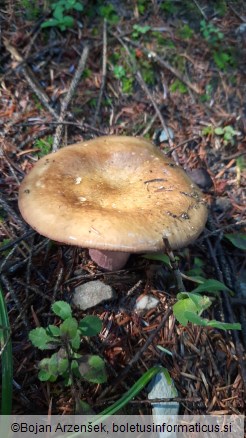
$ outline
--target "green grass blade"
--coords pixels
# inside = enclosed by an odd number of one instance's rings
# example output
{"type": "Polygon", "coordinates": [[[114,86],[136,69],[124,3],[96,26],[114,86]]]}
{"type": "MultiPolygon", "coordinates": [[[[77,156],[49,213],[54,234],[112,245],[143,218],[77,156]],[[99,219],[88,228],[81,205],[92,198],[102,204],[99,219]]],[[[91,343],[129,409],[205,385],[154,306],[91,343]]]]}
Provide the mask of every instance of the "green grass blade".
{"type": "Polygon", "coordinates": [[[98,421],[103,421],[107,416],[112,415],[119,411],[121,409],[141,391],[150,381],[155,375],[164,369],[165,368],[163,368],[159,366],[155,366],[150,369],[142,375],[132,387],[117,401],[114,404],[107,408],[99,414],[100,416],[100,420],[98,421]]]}
{"type": "Polygon", "coordinates": [[[1,288],[0,289],[0,338],[2,370],[2,378],[1,411],[1,415],[10,415],[12,407],[12,390],[13,370],[12,349],[12,345],[10,335],[11,332],[9,322],[5,300],[1,288]]]}
{"type": "MultiPolygon", "coordinates": [[[[91,422],[92,426],[104,421],[111,415],[115,414],[117,412],[121,409],[131,400],[151,381],[154,376],[162,371],[166,373],[166,369],[160,366],[154,366],[142,375],[133,386],[117,401],[112,405],[104,410],[99,414],[95,417],[91,418],[91,422]]],[[[82,432],[77,432],[70,435],[70,438],[78,438],[84,435],[80,433],[82,432]]],[[[60,435],[58,438],[62,438],[60,435]]]]}

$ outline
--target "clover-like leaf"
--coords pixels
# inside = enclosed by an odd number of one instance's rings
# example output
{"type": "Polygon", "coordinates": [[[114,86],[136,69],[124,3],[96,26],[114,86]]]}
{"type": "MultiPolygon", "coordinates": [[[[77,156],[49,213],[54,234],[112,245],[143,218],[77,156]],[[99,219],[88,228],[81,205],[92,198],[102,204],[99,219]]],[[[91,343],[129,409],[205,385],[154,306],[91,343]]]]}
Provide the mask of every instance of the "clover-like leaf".
{"type": "Polygon", "coordinates": [[[79,322],[79,329],[82,335],[85,336],[94,336],[98,334],[102,329],[102,322],[97,316],[91,315],[89,315],[85,317],[79,322]]]}
{"type": "Polygon", "coordinates": [[[61,325],[60,324],[60,328],[61,336],[64,336],[71,340],[76,337],[78,327],[78,323],[76,319],[71,317],[70,317],[66,319],[65,319],[61,325]]]}
{"type": "Polygon", "coordinates": [[[48,335],[46,329],[42,327],[39,327],[30,331],[28,337],[30,341],[31,341],[33,345],[41,350],[49,349],[53,348],[52,342],[54,342],[54,338],[52,336],[48,335]]]}
{"type": "Polygon", "coordinates": [[[64,320],[72,316],[72,312],[71,307],[67,302],[63,301],[55,301],[57,302],[53,303],[51,307],[53,312],[62,319],[64,320]]]}
{"type": "Polygon", "coordinates": [[[79,361],[79,371],[81,376],[86,380],[93,383],[97,383],[100,384],[106,382],[107,378],[107,376],[103,359],[96,355],[83,355],[79,361]]]}

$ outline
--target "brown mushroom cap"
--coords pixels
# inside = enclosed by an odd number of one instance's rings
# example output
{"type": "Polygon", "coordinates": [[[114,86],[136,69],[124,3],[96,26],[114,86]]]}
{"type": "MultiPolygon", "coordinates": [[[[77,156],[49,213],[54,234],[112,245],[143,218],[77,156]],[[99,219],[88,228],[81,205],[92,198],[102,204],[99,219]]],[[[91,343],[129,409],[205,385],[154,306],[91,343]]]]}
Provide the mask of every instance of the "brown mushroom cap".
{"type": "Polygon", "coordinates": [[[207,210],[200,191],[187,175],[158,149],[145,139],[125,136],[106,136],[68,146],[40,159],[22,182],[19,192],[19,209],[24,219],[41,234],[54,240],[87,248],[126,252],[134,252],[157,251],[163,248],[163,237],[167,237],[172,249],[183,247],[195,239],[203,230],[207,217],[207,210]]]}

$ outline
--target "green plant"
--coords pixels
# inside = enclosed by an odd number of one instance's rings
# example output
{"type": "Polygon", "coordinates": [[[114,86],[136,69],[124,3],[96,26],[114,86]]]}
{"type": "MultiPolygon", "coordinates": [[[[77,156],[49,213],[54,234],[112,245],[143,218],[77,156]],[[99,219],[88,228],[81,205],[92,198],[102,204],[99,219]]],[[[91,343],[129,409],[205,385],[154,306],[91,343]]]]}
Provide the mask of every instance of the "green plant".
{"type": "Polygon", "coordinates": [[[173,309],[174,314],[178,321],[184,326],[185,326],[190,322],[199,326],[212,327],[224,330],[240,330],[242,326],[238,323],[232,324],[218,321],[214,320],[209,320],[201,317],[202,312],[211,306],[212,302],[211,298],[207,296],[198,294],[193,291],[192,293],[184,292],[179,293],[177,296],[178,301],[174,304],[173,309]]]}
{"type": "Polygon", "coordinates": [[[179,37],[185,39],[185,40],[187,39],[191,39],[194,33],[194,31],[192,30],[188,24],[184,24],[180,29],[179,27],[178,33],[179,37]]]}
{"type": "Polygon", "coordinates": [[[26,17],[29,20],[35,20],[39,16],[41,11],[38,0],[21,0],[20,2],[20,6],[24,9],[26,17]]]}
{"type": "Polygon", "coordinates": [[[144,35],[150,31],[151,27],[147,25],[143,26],[136,24],[134,25],[133,26],[133,31],[132,36],[134,39],[138,39],[141,35],[144,35]]]}
{"type": "Polygon", "coordinates": [[[1,410],[1,415],[11,415],[12,399],[13,368],[12,349],[11,337],[10,336],[11,332],[10,327],[7,310],[4,297],[0,287],[0,344],[2,371],[2,377],[1,410]]]}
{"type": "MultiPolygon", "coordinates": [[[[173,312],[176,318],[182,325],[186,326],[189,321],[197,325],[218,328],[224,330],[240,330],[242,326],[238,323],[233,324],[220,322],[215,320],[209,320],[201,317],[202,313],[212,305],[215,297],[210,297],[206,295],[200,295],[204,292],[207,294],[218,295],[220,291],[226,291],[231,294],[233,292],[222,283],[214,279],[208,279],[204,278],[204,273],[203,269],[204,263],[200,258],[195,257],[194,262],[194,267],[186,273],[188,274],[182,276],[186,279],[199,285],[190,292],[181,292],[177,294],[177,301],[173,306],[173,312]]],[[[144,257],[151,260],[158,260],[163,262],[169,269],[171,266],[169,258],[166,254],[146,254],[144,257]]]]}
{"type": "Polygon", "coordinates": [[[149,1],[147,0],[137,0],[137,7],[139,14],[144,14],[146,11],[149,5],[149,1]]]}
{"type": "Polygon", "coordinates": [[[49,324],[47,328],[39,327],[30,331],[29,338],[33,345],[41,350],[47,350],[58,349],[58,351],[52,354],[51,357],[42,359],[39,363],[39,372],[38,376],[41,381],[56,381],[58,377],[62,377],[66,385],[72,384],[74,377],[81,378],[93,383],[104,383],[106,380],[106,375],[104,362],[98,355],[82,355],[78,353],[81,343],[81,336],[94,336],[98,334],[102,327],[101,320],[95,316],[87,316],[78,322],[72,315],[72,311],[70,305],[64,301],[57,301],[52,306],[52,310],[62,321],[59,326],[49,324]]]}
{"type": "Polygon", "coordinates": [[[99,14],[104,18],[111,24],[117,24],[119,21],[119,16],[118,16],[114,7],[111,3],[99,7],[99,14]]]}
{"type": "Polygon", "coordinates": [[[191,280],[196,281],[200,283],[197,287],[190,292],[182,292],[177,295],[177,299],[178,301],[174,304],[173,309],[174,314],[177,319],[182,325],[186,326],[189,321],[197,325],[218,328],[224,330],[240,330],[242,326],[238,323],[232,324],[218,321],[214,320],[209,320],[201,317],[201,314],[208,308],[212,305],[213,301],[211,298],[206,295],[199,295],[203,292],[217,295],[220,291],[225,290],[223,291],[232,292],[224,284],[216,280],[212,279],[203,279],[203,282],[201,283],[202,279],[200,276],[199,279],[192,277],[191,280]]]}
{"type": "Polygon", "coordinates": [[[224,127],[218,127],[214,129],[214,133],[219,136],[223,137],[223,140],[225,144],[232,143],[230,144],[234,144],[234,138],[237,134],[237,133],[231,125],[228,125],[224,127]]]}
{"type": "Polygon", "coordinates": [[[215,65],[221,70],[225,70],[229,66],[235,64],[235,59],[233,55],[233,51],[232,48],[223,45],[224,35],[218,28],[211,23],[207,23],[204,19],[200,23],[200,29],[203,36],[212,50],[212,55],[215,65]]]}
{"type": "Polygon", "coordinates": [[[174,4],[173,0],[165,0],[161,2],[160,6],[161,10],[165,11],[168,14],[176,14],[178,11],[178,7],[174,4]]]}
{"type": "Polygon", "coordinates": [[[200,25],[200,29],[202,34],[204,38],[208,43],[210,45],[214,47],[215,46],[222,41],[223,41],[224,35],[218,28],[211,23],[204,20],[201,20],[200,25]]]}
{"type": "Polygon", "coordinates": [[[208,126],[202,129],[202,134],[206,136],[209,135],[211,136],[216,135],[222,137],[222,139],[225,145],[229,144],[227,143],[234,144],[234,138],[237,134],[237,133],[231,125],[228,125],[224,127],[214,127],[211,125],[208,126]]]}
{"type": "Polygon", "coordinates": [[[200,97],[201,101],[202,102],[206,102],[211,100],[213,96],[213,90],[214,88],[212,84],[210,83],[208,83],[205,87],[205,93],[200,97]]]}
{"type": "Polygon", "coordinates": [[[212,56],[213,54],[213,59],[216,65],[220,70],[224,70],[230,65],[234,65],[235,63],[234,58],[228,49],[223,49],[220,51],[213,51],[212,56]]]}
{"type": "Polygon", "coordinates": [[[233,245],[237,248],[245,251],[246,249],[246,234],[242,233],[234,233],[232,234],[225,234],[225,238],[228,239],[231,243],[233,245]]]}
{"type": "Polygon", "coordinates": [[[223,16],[225,15],[228,7],[225,0],[216,0],[218,1],[214,2],[214,7],[215,11],[218,15],[222,17],[223,16]]]}
{"type": "Polygon", "coordinates": [[[182,83],[179,79],[175,79],[173,83],[171,84],[170,89],[171,92],[175,92],[177,91],[182,94],[184,94],[188,92],[188,90],[185,84],[182,83]]]}
{"type": "Polygon", "coordinates": [[[42,28],[53,27],[58,27],[62,32],[74,26],[74,18],[70,15],[65,15],[69,11],[73,11],[82,12],[84,8],[83,4],[78,0],[57,0],[51,4],[51,6],[53,17],[44,22],[41,26],[42,28]]]}
{"type": "Polygon", "coordinates": [[[53,137],[50,135],[42,139],[37,139],[34,144],[34,147],[39,149],[38,156],[40,159],[43,155],[44,156],[51,152],[51,149],[53,141],[53,137]]]}
{"type": "Polygon", "coordinates": [[[122,87],[122,92],[127,94],[131,94],[133,90],[133,84],[134,80],[133,76],[129,73],[128,73],[124,67],[120,65],[116,65],[113,69],[114,76],[121,81],[122,87]]]}

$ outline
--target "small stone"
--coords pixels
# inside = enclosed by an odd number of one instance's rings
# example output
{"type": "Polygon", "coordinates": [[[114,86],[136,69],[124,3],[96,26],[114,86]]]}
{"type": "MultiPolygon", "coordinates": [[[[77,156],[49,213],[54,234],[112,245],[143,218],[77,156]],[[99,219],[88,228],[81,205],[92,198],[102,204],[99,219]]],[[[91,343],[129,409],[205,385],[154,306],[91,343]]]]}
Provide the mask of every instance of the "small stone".
{"type": "Polygon", "coordinates": [[[115,293],[112,287],[103,283],[97,279],[96,281],[92,281],[76,287],[74,292],[73,301],[72,299],[74,305],[82,310],[86,310],[87,309],[103,303],[104,302],[115,298],[115,293]]]}
{"type": "Polygon", "coordinates": [[[169,140],[169,137],[172,141],[174,138],[174,133],[172,129],[168,127],[167,128],[167,133],[165,129],[161,130],[160,130],[155,133],[155,139],[159,144],[163,142],[165,142],[169,140]],[[168,132],[168,136],[167,134],[168,132]]]}
{"type": "Polygon", "coordinates": [[[144,295],[140,297],[139,297],[135,305],[135,311],[140,312],[149,310],[154,308],[158,306],[159,300],[152,295],[144,295]]]}

